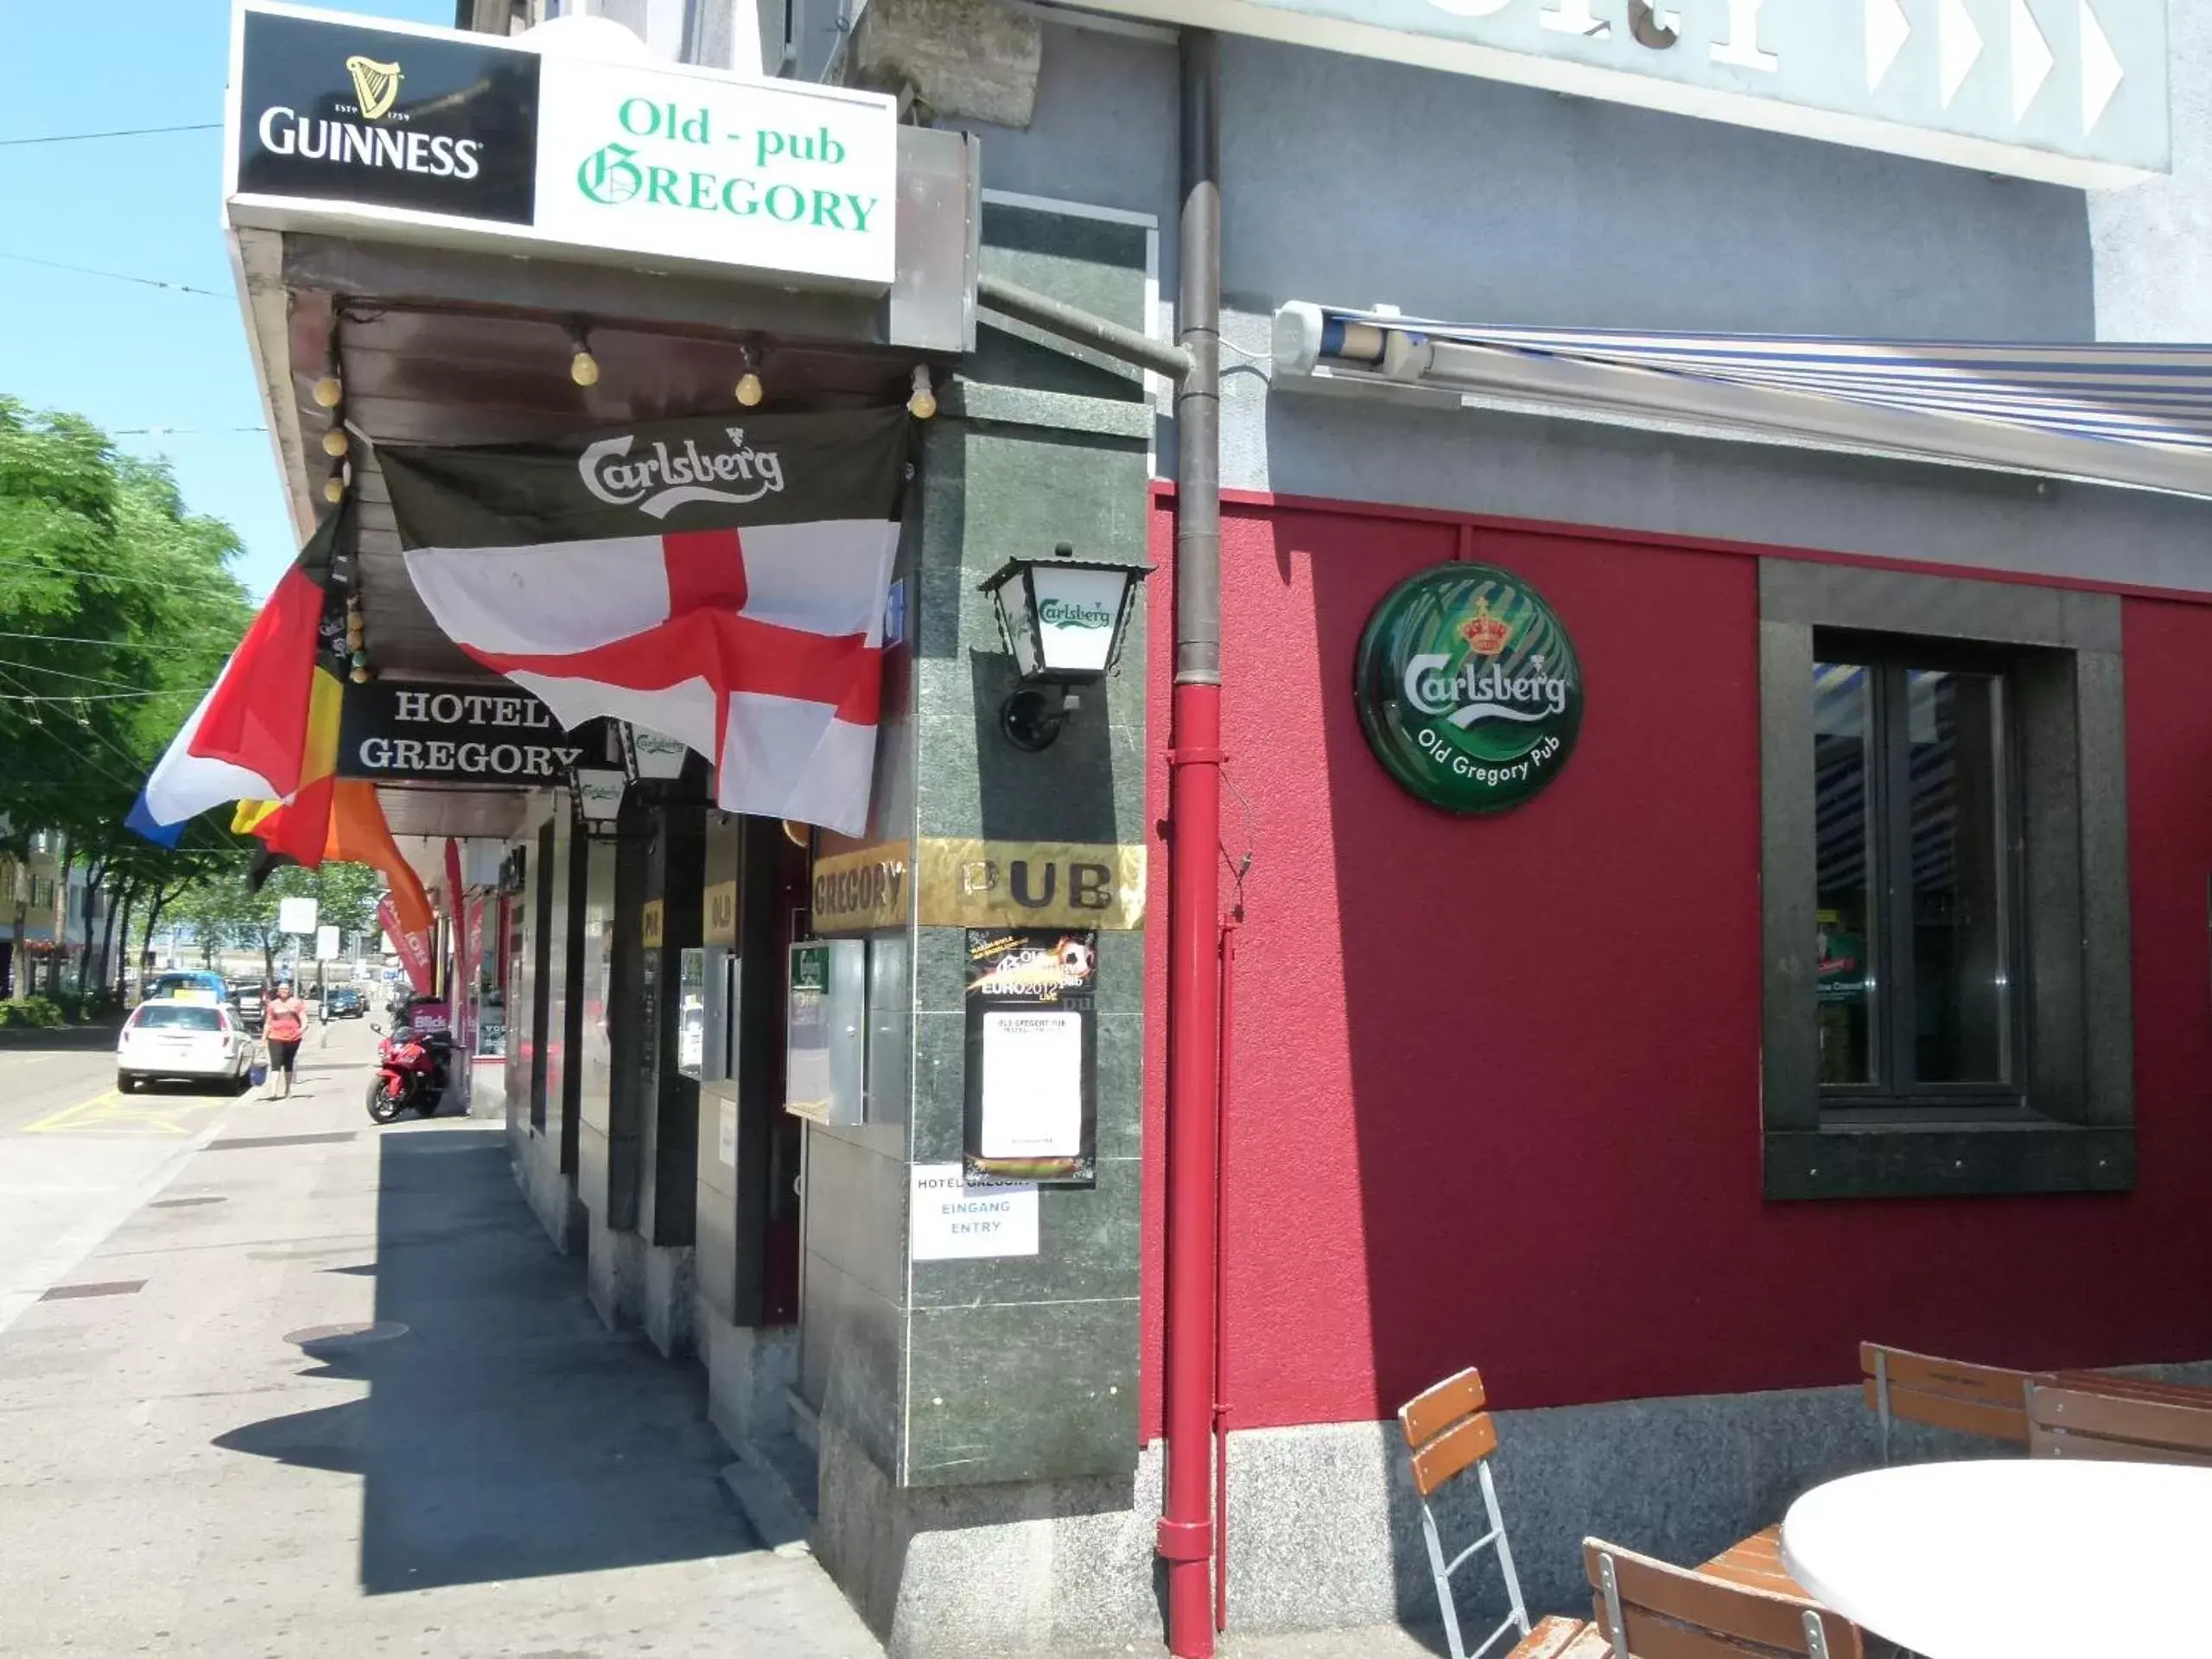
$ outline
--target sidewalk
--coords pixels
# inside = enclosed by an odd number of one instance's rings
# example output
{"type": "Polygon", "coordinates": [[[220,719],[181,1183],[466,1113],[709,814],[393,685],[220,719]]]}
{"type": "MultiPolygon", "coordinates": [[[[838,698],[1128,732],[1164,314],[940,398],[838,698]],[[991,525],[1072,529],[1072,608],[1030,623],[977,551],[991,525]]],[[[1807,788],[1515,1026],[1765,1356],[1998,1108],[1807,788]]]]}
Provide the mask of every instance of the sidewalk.
{"type": "Polygon", "coordinates": [[[346,1032],[302,1052],[302,1095],[226,1106],[212,1140],[96,1252],[0,1338],[0,1653],[33,1655],[401,1656],[759,1656],[759,1659],[858,1659],[880,1651],[817,1565],[759,1550],[716,1478],[727,1455],[706,1423],[701,1376],[601,1326],[583,1298],[580,1267],[553,1254],[513,1186],[499,1127],[458,1117],[376,1128],[360,1107],[369,1039],[346,1032]]]}

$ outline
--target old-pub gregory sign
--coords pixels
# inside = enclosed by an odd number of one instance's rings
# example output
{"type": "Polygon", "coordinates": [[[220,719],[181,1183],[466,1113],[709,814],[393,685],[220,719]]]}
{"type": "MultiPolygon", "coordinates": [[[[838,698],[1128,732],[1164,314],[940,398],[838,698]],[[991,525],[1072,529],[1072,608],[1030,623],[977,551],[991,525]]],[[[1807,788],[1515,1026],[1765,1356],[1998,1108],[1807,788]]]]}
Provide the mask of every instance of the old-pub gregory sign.
{"type": "Polygon", "coordinates": [[[630,264],[632,254],[704,270],[750,269],[817,286],[882,292],[895,274],[897,106],[882,94],[783,79],[754,79],[692,66],[611,61],[538,51],[495,36],[255,3],[239,7],[233,33],[226,207],[231,225],[358,232],[362,226],[406,227],[409,238],[630,264]]]}
{"type": "Polygon", "coordinates": [[[1363,630],[1356,660],[1355,694],[1363,730],[1378,760],[1397,782],[1421,800],[1453,812],[1477,814],[1503,810],[1526,803],[1556,778],[1573,750],[1584,712],[1580,664],[1566,628],[1540,593],[1517,575],[1490,565],[1454,563],[1424,570],[1398,585],[1378,604],[1363,630]]]}

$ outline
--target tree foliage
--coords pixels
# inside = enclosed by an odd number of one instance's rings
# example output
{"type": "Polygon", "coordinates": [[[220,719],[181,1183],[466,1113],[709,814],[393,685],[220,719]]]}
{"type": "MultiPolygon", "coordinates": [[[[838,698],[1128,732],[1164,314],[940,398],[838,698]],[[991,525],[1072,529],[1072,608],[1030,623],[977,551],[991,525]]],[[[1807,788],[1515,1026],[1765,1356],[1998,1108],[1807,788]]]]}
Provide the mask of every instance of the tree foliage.
{"type": "MultiPolygon", "coordinates": [[[[274,977],[279,956],[291,951],[291,941],[279,928],[281,900],[288,897],[313,897],[318,901],[318,925],[337,926],[346,935],[364,935],[375,926],[374,911],[385,887],[380,873],[362,865],[331,862],[314,870],[287,868],[278,870],[257,892],[249,888],[248,860],[240,859],[233,868],[194,881],[168,910],[170,919],[186,926],[207,955],[224,949],[253,949],[262,952],[265,975],[274,977]]],[[[311,938],[297,956],[302,964],[314,959],[311,938]]]]}
{"type": "Polygon", "coordinates": [[[194,825],[180,859],[124,830],[122,823],[152,765],[217,674],[253,614],[248,594],[229,568],[239,544],[227,524],[188,512],[166,467],[120,454],[99,430],[74,415],[35,414],[0,396],[0,814],[14,839],[40,829],[62,831],[79,861],[105,868],[111,882],[175,883],[182,869],[228,857],[236,843],[216,824],[194,825]]]}
{"type": "MultiPolygon", "coordinates": [[[[324,922],[356,934],[371,927],[383,877],[356,864],[280,871],[257,893],[248,884],[257,843],[233,836],[216,813],[191,823],[178,849],[162,849],[124,828],[124,821],[149,772],[218,674],[255,613],[251,599],[230,568],[240,550],[236,534],[221,521],[188,512],[166,467],[120,454],[100,430],[74,415],[35,413],[0,395],[0,853],[22,854],[33,830],[60,831],[72,862],[92,872],[142,938],[166,923],[185,923],[207,949],[258,948],[270,972],[284,944],[276,927],[281,897],[317,897],[324,922]]],[[[130,953],[129,940],[95,940],[105,978],[130,953]]]]}

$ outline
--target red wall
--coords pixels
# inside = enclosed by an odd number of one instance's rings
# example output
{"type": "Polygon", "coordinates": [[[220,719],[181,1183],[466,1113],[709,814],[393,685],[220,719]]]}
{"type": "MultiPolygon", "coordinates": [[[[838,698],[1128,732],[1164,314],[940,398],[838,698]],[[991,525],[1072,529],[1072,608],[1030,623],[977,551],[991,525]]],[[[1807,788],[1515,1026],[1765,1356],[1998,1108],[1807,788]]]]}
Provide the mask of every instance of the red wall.
{"type": "MultiPolygon", "coordinates": [[[[1224,728],[1231,780],[1223,833],[1230,858],[1253,849],[1239,951],[1225,1160],[1228,1397],[1234,1427],[1376,1418],[1451,1370],[1479,1363],[1497,1403],[1513,1407],[1849,1382],[1862,1337],[2008,1364],[2077,1364],[2212,1357],[2212,1301],[2201,1287],[2212,1217],[2212,1026],[2205,885],[2212,867],[2212,607],[2126,601],[2140,1187],[2133,1196],[1771,1205],[1761,1199],[1756,569],[1748,553],[1351,508],[1230,506],[1224,528],[1224,728]],[[1505,565],[1540,587],[1575,636],[1588,697],[1578,748],[1554,785],[1529,806],[1493,819],[1455,819],[1422,806],[1389,781],[1365,747],[1349,695],[1355,641],[1373,605],[1402,576],[1457,556],[1505,565]]],[[[1166,893],[1157,883],[1149,934],[1146,1432],[1158,1433],[1166,893]]],[[[1153,526],[1151,819],[1165,817],[1169,695],[1171,502],[1153,526]]]]}

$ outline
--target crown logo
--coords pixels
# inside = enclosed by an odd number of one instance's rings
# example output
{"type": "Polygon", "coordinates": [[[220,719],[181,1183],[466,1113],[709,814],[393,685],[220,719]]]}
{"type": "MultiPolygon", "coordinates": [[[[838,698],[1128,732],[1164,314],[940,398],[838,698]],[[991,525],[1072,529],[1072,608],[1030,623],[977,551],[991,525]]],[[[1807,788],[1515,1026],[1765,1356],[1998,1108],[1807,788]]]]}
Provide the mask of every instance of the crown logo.
{"type": "Polygon", "coordinates": [[[378,121],[391,111],[396,102],[404,74],[398,62],[382,63],[363,55],[348,56],[345,65],[352,79],[362,117],[368,121],[378,121]]]}
{"type": "Polygon", "coordinates": [[[1474,613],[1461,624],[1458,632],[1473,653],[1494,658],[1504,650],[1513,633],[1512,625],[1491,615],[1485,598],[1478,598],[1474,613]]]}

